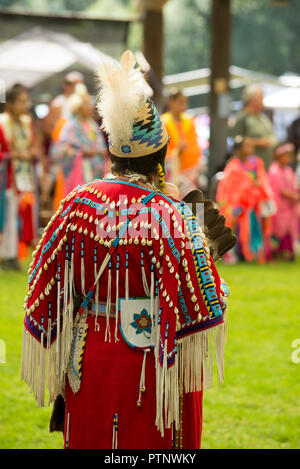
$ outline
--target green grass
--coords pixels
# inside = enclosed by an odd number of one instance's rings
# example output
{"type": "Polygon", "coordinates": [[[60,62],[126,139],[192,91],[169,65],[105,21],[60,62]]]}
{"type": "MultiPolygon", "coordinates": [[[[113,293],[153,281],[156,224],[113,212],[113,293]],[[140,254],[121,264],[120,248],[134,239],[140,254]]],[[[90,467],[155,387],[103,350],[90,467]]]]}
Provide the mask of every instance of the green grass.
{"type": "Polygon", "coordinates": [[[291,356],[294,349],[290,346],[294,339],[300,338],[299,262],[295,263],[280,263],[263,266],[241,264],[236,266],[222,266],[220,271],[230,287],[231,292],[228,311],[228,340],[226,348],[225,369],[225,379],[221,388],[217,384],[205,393],[204,403],[203,448],[300,448],[300,364],[292,363],[291,356]]]}
{"type": "Polygon", "coordinates": [[[48,432],[49,420],[51,411],[50,407],[38,408],[36,403],[29,391],[28,387],[20,378],[20,365],[24,311],[23,310],[23,300],[26,293],[27,281],[27,274],[10,272],[0,272],[0,339],[4,340],[6,345],[6,364],[0,364],[0,449],[31,449],[62,448],[63,444],[62,434],[48,432]]]}
{"type": "MultiPolygon", "coordinates": [[[[213,389],[206,391],[204,399],[204,418],[202,444],[202,448],[300,448],[300,364],[292,363],[291,356],[293,350],[291,346],[294,339],[300,339],[299,261],[295,263],[280,263],[263,266],[241,264],[236,266],[219,266],[222,276],[226,279],[231,291],[228,315],[228,342],[226,347],[225,378],[223,385],[219,386],[215,376],[213,389]]],[[[61,434],[48,434],[48,428],[51,409],[48,407],[39,409],[25,384],[20,379],[20,363],[23,314],[22,305],[26,290],[27,275],[22,273],[0,273],[0,338],[6,342],[6,364],[0,364],[0,448],[62,448],[63,443],[61,434]]]]}

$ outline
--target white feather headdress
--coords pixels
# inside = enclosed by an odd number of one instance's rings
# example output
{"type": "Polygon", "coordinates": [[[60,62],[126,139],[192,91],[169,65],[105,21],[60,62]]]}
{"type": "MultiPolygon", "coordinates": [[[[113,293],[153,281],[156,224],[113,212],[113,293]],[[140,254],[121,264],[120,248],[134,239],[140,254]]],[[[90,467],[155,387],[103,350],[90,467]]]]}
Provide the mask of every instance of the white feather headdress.
{"type": "Polygon", "coordinates": [[[102,128],[109,136],[109,140],[112,145],[128,143],[131,139],[133,126],[135,120],[139,109],[146,99],[143,89],[143,77],[139,68],[135,68],[136,62],[134,55],[129,49],[123,53],[120,60],[120,64],[116,62],[104,62],[97,71],[100,87],[100,91],[97,105],[97,109],[102,119],[102,128]]]}
{"type": "Polygon", "coordinates": [[[99,81],[100,89],[97,106],[98,112],[102,119],[102,129],[109,135],[109,147],[111,154],[120,157],[138,157],[152,154],[156,152],[166,144],[168,140],[168,135],[166,130],[154,104],[147,96],[147,85],[143,75],[139,67],[135,67],[136,63],[134,55],[131,51],[127,50],[121,57],[120,62],[106,62],[101,65],[97,71],[99,81]]]}

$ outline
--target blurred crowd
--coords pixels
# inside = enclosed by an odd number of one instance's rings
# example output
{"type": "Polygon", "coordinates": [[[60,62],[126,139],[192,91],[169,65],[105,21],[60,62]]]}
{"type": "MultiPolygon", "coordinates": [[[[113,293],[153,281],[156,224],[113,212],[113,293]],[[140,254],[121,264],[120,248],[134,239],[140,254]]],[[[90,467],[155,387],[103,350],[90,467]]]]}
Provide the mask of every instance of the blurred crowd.
{"type": "MultiPolygon", "coordinates": [[[[101,123],[96,113],[94,99],[88,92],[82,73],[73,71],[67,74],[62,82],[62,92],[49,103],[49,111],[43,119],[37,119],[32,112],[28,91],[22,84],[15,84],[7,93],[5,106],[0,115],[0,260],[2,269],[15,270],[20,268],[20,261],[29,255],[30,248],[36,244],[42,228],[46,225],[63,198],[75,187],[86,183],[94,179],[111,176],[107,139],[101,130],[101,123]]],[[[233,144],[222,169],[214,176],[210,186],[210,196],[215,202],[238,238],[237,246],[224,257],[225,262],[234,263],[240,260],[263,262],[279,258],[291,260],[295,257],[295,245],[299,237],[300,164],[296,159],[300,146],[300,119],[292,123],[288,133],[289,142],[277,142],[272,123],[264,113],[262,90],[254,86],[244,89],[243,107],[229,133],[233,144]]],[[[188,106],[187,99],[181,91],[173,89],[169,94],[162,117],[170,137],[166,161],[166,180],[177,185],[181,198],[191,190],[200,187],[204,170],[202,154],[194,118],[186,112],[188,106]]]]}
{"type": "Polygon", "coordinates": [[[85,85],[83,75],[79,72],[71,72],[66,75],[62,84],[62,93],[49,103],[49,111],[45,118],[37,119],[31,111],[28,90],[21,84],[15,84],[7,93],[4,111],[0,115],[0,160],[1,164],[0,197],[0,256],[2,269],[20,269],[20,261],[28,256],[30,247],[35,245],[40,235],[40,229],[46,225],[62,199],[76,186],[104,176],[110,170],[106,140],[95,117],[94,102],[85,85]]]}
{"type": "Polygon", "coordinates": [[[279,142],[275,135],[272,122],[264,112],[263,93],[257,85],[250,85],[244,89],[243,98],[243,107],[236,117],[235,123],[230,129],[233,145],[224,169],[215,178],[216,186],[215,197],[221,213],[225,216],[227,224],[234,230],[238,239],[237,246],[225,256],[224,261],[231,263],[235,263],[240,260],[262,263],[278,259],[294,261],[299,237],[300,179],[299,141],[300,122],[298,118],[287,130],[288,141],[279,142]]]}

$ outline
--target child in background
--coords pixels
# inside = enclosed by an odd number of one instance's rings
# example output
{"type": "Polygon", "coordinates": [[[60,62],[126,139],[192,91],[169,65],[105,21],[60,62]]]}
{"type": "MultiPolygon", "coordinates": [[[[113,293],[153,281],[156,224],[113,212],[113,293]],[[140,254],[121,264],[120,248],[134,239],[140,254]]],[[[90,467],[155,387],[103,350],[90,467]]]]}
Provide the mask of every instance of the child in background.
{"type": "Polygon", "coordinates": [[[249,262],[255,260],[260,263],[264,263],[268,257],[269,225],[269,214],[264,214],[262,208],[262,204],[273,200],[273,195],[264,166],[263,160],[254,154],[254,145],[246,138],[238,135],[235,139],[234,153],[233,156],[226,165],[223,178],[220,180],[217,191],[216,198],[221,214],[225,216],[226,222],[235,233],[238,239],[237,246],[237,254],[239,259],[249,262]]]}
{"type": "MultiPolygon", "coordinates": [[[[296,176],[296,181],[297,187],[300,191],[300,152],[298,152],[297,157],[296,176]]],[[[300,253],[300,204],[298,204],[298,227],[297,238],[297,242],[296,249],[298,246],[298,250],[300,253]]]]}
{"type": "Polygon", "coordinates": [[[294,260],[294,245],[297,240],[299,218],[298,220],[298,206],[300,199],[300,194],[296,179],[296,174],[290,166],[294,157],[294,146],[290,143],[280,143],[274,150],[274,161],[270,167],[268,173],[270,183],[273,190],[277,207],[277,212],[272,218],[272,247],[273,257],[278,258],[278,257],[290,260],[294,260]]]}
{"type": "Polygon", "coordinates": [[[296,175],[297,186],[300,190],[300,153],[297,154],[297,158],[296,175]]]}

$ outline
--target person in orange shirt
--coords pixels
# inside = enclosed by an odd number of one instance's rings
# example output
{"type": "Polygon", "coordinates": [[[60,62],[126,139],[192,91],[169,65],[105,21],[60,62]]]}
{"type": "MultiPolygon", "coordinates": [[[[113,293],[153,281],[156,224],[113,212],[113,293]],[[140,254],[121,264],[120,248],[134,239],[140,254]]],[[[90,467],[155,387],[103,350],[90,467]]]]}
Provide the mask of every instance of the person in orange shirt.
{"type": "Polygon", "coordinates": [[[197,135],[193,118],[186,113],[187,103],[187,98],[180,90],[174,89],[169,94],[167,102],[168,111],[161,116],[170,137],[166,160],[168,171],[167,179],[178,185],[181,193],[185,192],[185,188],[191,189],[191,184],[198,188],[198,179],[201,155],[202,152],[197,140],[197,135]]]}

